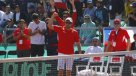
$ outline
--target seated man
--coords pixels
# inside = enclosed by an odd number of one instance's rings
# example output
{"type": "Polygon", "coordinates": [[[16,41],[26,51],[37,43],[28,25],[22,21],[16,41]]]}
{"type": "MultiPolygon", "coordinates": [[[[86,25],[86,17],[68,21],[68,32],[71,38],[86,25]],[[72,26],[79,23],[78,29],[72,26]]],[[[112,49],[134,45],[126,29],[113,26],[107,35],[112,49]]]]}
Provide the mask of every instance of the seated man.
{"type": "Polygon", "coordinates": [[[92,40],[92,42],[91,46],[90,46],[86,49],[85,54],[94,53],[99,53],[103,52],[101,47],[99,45],[99,39],[96,37],[95,36],[92,40]]]}
{"type": "MultiPolygon", "coordinates": [[[[90,43],[90,47],[89,45],[85,51],[85,54],[98,53],[99,53],[103,52],[101,47],[99,45],[99,39],[96,37],[95,36],[92,40],[91,45],[90,43]]],[[[88,58],[79,58],[81,59],[76,59],[79,60],[84,61],[88,61],[90,59],[88,58]]]]}

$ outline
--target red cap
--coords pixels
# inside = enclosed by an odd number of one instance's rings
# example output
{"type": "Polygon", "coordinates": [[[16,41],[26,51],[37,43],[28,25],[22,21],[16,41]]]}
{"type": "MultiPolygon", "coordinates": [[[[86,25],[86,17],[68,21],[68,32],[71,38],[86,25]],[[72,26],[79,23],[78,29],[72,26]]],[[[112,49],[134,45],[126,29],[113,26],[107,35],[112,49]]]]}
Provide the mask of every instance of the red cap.
{"type": "Polygon", "coordinates": [[[114,19],[114,24],[120,24],[121,20],[120,22],[120,19],[114,19]]]}

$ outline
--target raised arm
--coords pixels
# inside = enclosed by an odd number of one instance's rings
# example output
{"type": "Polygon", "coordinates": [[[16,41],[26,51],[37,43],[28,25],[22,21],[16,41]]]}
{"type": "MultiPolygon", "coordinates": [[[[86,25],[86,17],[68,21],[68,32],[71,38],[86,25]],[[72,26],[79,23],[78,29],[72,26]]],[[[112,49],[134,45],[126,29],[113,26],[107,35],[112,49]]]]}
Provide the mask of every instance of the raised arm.
{"type": "Polygon", "coordinates": [[[74,2],[74,0],[70,0],[70,2],[72,6],[73,12],[72,16],[73,22],[71,27],[74,27],[76,22],[77,14],[74,2]]]}
{"type": "Polygon", "coordinates": [[[51,25],[53,25],[53,21],[56,16],[58,16],[58,13],[54,12],[49,21],[48,25],[47,25],[49,29],[54,30],[54,27],[51,25]]]}
{"type": "MultiPolygon", "coordinates": [[[[58,14],[55,18],[60,26],[64,26],[65,23],[64,22],[59,16],[58,14]]],[[[52,9],[52,13],[56,12],[55,11],[55,7],[54,9],[55,4],[54,0],[50,0],[50,4],[52,9]]]]}

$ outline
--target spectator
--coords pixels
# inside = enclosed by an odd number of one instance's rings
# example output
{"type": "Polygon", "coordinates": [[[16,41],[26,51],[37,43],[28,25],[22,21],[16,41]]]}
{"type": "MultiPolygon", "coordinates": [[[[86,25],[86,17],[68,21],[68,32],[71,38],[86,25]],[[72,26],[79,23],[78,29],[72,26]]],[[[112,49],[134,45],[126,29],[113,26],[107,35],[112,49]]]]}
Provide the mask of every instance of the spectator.
{"type": "Polygon", "coordinates": [[[96,36],[96,30],[95,29],[96,26],[94,22],[92,22],[91,17],[89,15],[85,15],[84,18],[84,22],[81,26],[80,33],[81,40],[83,41],[85,45],[89,45],[91,42],[92,38],[96,36]],[[94,29],[89,30],[91,29],[89,28],[94,28],[94,29]]]}
{"type": "Polygon", "coordinates": [[[92,40],[92,42],[91,46],[90,46],[85,50],[85,54],[94,53],[99,53],[103,52],[101,47],[99,46],[100,44],[99,45],[100,42],[98,38],[96,37],[95,36],[92,40]]]}
{"type": "MultiPolygon", "coordinates": [[[[71,28],[72,23],[73,21],[71,17],[66,18],[65,23],[65,25],[61,26],[52,26],[53,24],[53,19],[57,17],[55,16],[57,16],[59,15],[55,12],[54,12],[48,24],[48,28],[52,30],[53,30],[58,33],[58,55],[70,55],[74,54],[74,47],[73,47],[75,42],[76,42],[78,49],[78,50],[81,54],[81,47],[80,40],[78,34],[78,33],[75,29],[71,28]]],[[[63,76],[64,67],[66,64],[66,76],[71,76],[71,74],[73,63],[73,58],[69,58],[65,59],[66,58],[62,59],[59,59],[58,62],[58,76],[63,76]]]]}
{"type": "Polygon", "coordinates": [[[6,7],[6,2],[4,1],[0,1],[0,10],[4,11],[5,5],[6,7]]]}
{"type": "Polygon", "coordinates": [[[76,26],[81,26],[81,25],[83,22],[83,11],[85,7],[85,1],[87,0],[74,0],[75,2],[75,6],[77,11],[77,15],[76,26]]]}
{"type": "Polygon", "coordinates": [[[43,3],[38,3],[38,5],[36,11],[39,15],[40,19],[43,20],[45,19],[46,15],[44,8],[43,3]]]}
{"type": "MultiPolygon", "coordinates": [[[[68,17],[70,17],[70,15],[69,11],[64,11],[63,14],[63,18],[61,19],[58,15],[56,18],[58,19],[56,19],[58,23],[60,26],[64,26],[65,24],[65,19],[68,17]],[[61,20],[63,19],[63,21],[61,20]]],[[[76,9],[74,4],[74,0],[70,0],[70,2],[72,5],[73,12],[72,16],[73,22],[71,27],[74,27],[75,25],[76,20],[77,16],[76,9]]],[[[51,7],[52,7],[52,11],[55,12],[54,6],[54,2],[50,1],[51,7]]]]}
{"type": "Polygon", "coordinates": [[[6,4],[11,6],[11,9],[13,12],[17,4],[18,6],[20,3],[20,1],[18,0],[5,0],[6,4]]]}
{"type": "Polygon", "coordinates": [[[107,27],[109,24],[109,14],[108,16],[109,12],[108,14],[108,9],[103,6],[103,1],[101,0],[97,0],[96,3],[97,10],[96,8],[95,13],[95,15],[94,20],[96,24],[96,26],[100,26],[107,27]]]}
{"type": "Polygon", "coordinates": [[[3,18],[4,12],[0,10],[0,33],[2,33],[3,30],[1,28],[3,28],[3,24],[4,24],[3,18]]]}
{"type": "Polygon", "coordinates": [[[36,10],[37,4],[40,0],[26,0],[27,2],[27,8],[31,7],[32,6],[34,10],[36,10]]]}
{"type": "Polygon", "coordinates": [[[129,5],[133,2],[135,1],[133,0],[126,0],[125,5],[125,13],[127,17],[129,13],[130,14],[133,10],[131,6],[129,5]]]}
{"type": "Polygon", "coordinates": [[[121,28],[120,29],[121,24],[120,19],[115,19],[114,22],[114,28],[111,32],[109,36],[108,42],[107,45],[106,53],[108,50],[107,50],[111,44],[113,47],[113,52],[124,51],[129,51],[130,47],[130,38],[126,30],[121,28]],[[127,39],[127,43],[126,41],[127,39]]]}
{"type": "Polygon", "coordinates": [[[30,30],[25,26],[25,22],[23,19],[19,20],[18,24],[18,28],[16,28],[13,34],[15,35],[13,36],[16,41],[17,51],[17,56],[20,57],[30,57],[30,30]]]}
{"type": "Polygon", "coordinates": [[[20,9],[19,5],[16,5],[15,8],[15,12],[13,14],[13,20],[16,25],[18,21],[18,20],[22,19],[26,20],[26,17],[24,13],[20,11],[20,9]]]}
{"type": "Polygon", "coordinates": [[[132,42],[131,46],[131,50],[136,50],[136,34],[133,35],[134,41],[135,42],[132,42]]]}
{"type": "MultiPolygon", "coordinates": [[[[89,45],[85,51],[85,54],[98,53],[102,53],[103,51],[101,47],[99,46],[100,44],[99,45],[100,42],[98,38],[96,37],[95,36],[92,40],[91,45],[90,43],[90,47],[89,45]]],[[[80,59],[76,59],[82,61],[87,61],[91,58],[82,58],[80,59]]]]}
{"type": "MultiPolygon", "coordinates": [[[[125,51],[129,51],[130,49],[130,38],[127,31],[125,29],[121,28],[121,23],[120,19],[114,19],[114,28],[111,32],[109,36],[108,43],[107,44],[106,51],[104,52],[108,52],[108,48],[111,46],[113,46],[113,52],[125,51]]],[[[128,71],[130,71],[129,68],[130,66],[127,64],[125,63],[128,63],[127,60],[128,59],[127,56],[126,57],[123,68],[128,68],[127,72],[128,71]]],[[[124,73],[123,71],[122,76],[124,76],[129,73],[125,72],[125,69],[123,69],[124,73]]],[[[117,55],[120,56],[125,56],[123,55],[117,55]]],[[[129,74],[128,76],[130,76],[129,74]]]]}
{"type": "Polygon", "coordinates": [[[34,57],[38,55],[39,56],[43,56],[44,54],[44,50],[45,40],[44,42],[45,39],[42,31],[47,29],[46,26],[45,22],[44,22],[39,19],[39,15],[36,13],[35,12],[32,16],[33,21],[31,22],[30,23],[28,27],[30,29],[31,39],[31,56],[34,57]]]}
{"type": "Polygon", "coordinates": [[[11,10],[9,5],[7,5],[5,9],[5,11],[3,17],[4,22],[3,27],[4,28],[6,26],[8,18],[9,19],[13,19],[13,12],[11,10]]]}
{"type": "Polygon", "coordinates": [[[136,2],[133,2],[131,5],[133,10],[129,15],[128,13],[129,26],[134,27],[136,26],[136,2]]]}
{"type": "MultiPolygon", "coordinates": [[[[58,50],[58,46],[57,33],[55,31],[51,30],[48,28],[47,29],[44,33],[45,33],[45,43],[47,52],[47,56],[58,55],[57,48],[58,50]]],[[[46,17],[45,22],[47,25],[49,23],[49,19],[51,18],[47,18],[46,17]]]]}
{"type": "Polygon", "coordinates": [[[110,20],[110,26],[113,27],[115,26],[113,26],[114,24],[113,25],[114,19],[119,18],[121,20],[122,19],[122,15],[124,11],[124,0],[110,0],[109,2],[109,6],[110,20]]]}
{"type": "MultiPolygon", "coordinates": [[[[134,40],[131,44],[131,48],[132,52],[134,50],[136,50],[136,32],[133,36],[134,40]]],[[[136,54],[132,54],[133,61],[136,61],[136,54]]]]}
{"type": "Polygon", "coordinates": [[[85,8],[83,15],[83,16],[88,15],[91,17],[91,18],[93,22],[94,17],[94,13],[96,9],[95,5],[94,7],[93,4],[92,0],[88,0],[87,4],[87,8],[85,8]]]}
{"type": "Polygon", "coordinates": [[[11,10],[9,5],[7,5],[5,9],[5,13],[3,17],[3,18],[6,22],[8,19],[13,19],[13,12],[11,10]]]}
{"type": "Polygon", "coordinates": [[[32,17],[33,13],[36,13],[35,9],[34,11],[34,6],[29,6],[31,7],[28,7],[27,20],[27,24],[28,24],[32,21],[32,17]]]}
{"type": "Polygon", "coordinates": [[[13,38],[13,32],[16,27],[17,27],[14,23],[12,19],[8,19],[7,21],[7,25],[6,25],[4,33],[5,31],[6,33],[6,37],[5,38],[8,44],[9,43],[15,43],[15,40],[13,38]]]}

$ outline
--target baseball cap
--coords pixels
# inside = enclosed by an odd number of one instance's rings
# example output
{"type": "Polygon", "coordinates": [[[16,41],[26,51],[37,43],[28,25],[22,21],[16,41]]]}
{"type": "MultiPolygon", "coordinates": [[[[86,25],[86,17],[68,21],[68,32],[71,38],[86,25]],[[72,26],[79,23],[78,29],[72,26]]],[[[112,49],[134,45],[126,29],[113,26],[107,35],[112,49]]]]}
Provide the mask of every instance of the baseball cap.
{"type": "Polygon", "coordinates": [[[86,19],[90,19],[91,18],[90,15],[88,15],[88,14],[83,17],[86,19]]]}
{"type": "Polygon", "coordinates": [[[71,17],[67,17],[65,21],[70,21],[72,24],[73,21],[71,17]]]}
{"type": "Polygon", "coordinates": [[[132,7],[136,7],[136,2],[133,2],[129,5],[132,7]]]}
{"type": "Polygon", "coordinates": [[[24,19],[20,19],[18,22],[18,23],[22,22],[26,22],[25,21],[24,19]]]}
{"type": "Polygon", "coordinates": [[[11,19],[7,19],[7,23],[8,22],[14,21],[11,19]]]}
{"type": "Polygon", "coordinates": [[[93,40],[99,40],[98,37],[93,37],[92,41],[93,40]]]}
{"type": "Polygon", "coordinates": [[[120,22],[120,19],[114,19],[114,24],[120,24],[121,20],[120,22]]]}
{"type": "Polygon", "coordinates": [[[93,3],[92,0],[88,0],[87,3],[93,3]]]}

